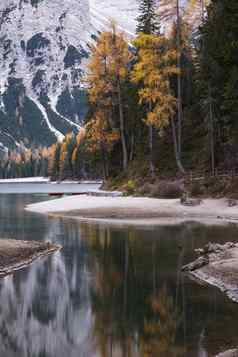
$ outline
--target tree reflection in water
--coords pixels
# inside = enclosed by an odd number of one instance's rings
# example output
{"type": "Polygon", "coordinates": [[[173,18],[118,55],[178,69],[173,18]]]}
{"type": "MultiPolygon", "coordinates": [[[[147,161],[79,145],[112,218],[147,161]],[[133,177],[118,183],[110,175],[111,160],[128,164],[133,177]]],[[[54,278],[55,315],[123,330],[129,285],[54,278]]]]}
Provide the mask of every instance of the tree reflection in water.
{"type": "Polygon", "coordinates": [[[98,230],[84,226],[91,231],[87,232],[91,249],[95,254],[95,258],[91,263],[91,269],[95,278],[95,282],[92,288],[92,310],[94,317],[94,334],[101,357],[119,356],[123,357],[144,356],[157,357],[184,356],[184,349],[177,345],[176,336],[181,321],[179,313],[173,298],[169,293],[168,289],[160,284],[158,270],[158,249],[156,241],[152,250],[149,244],[147,250],[142,242],[138,241],[135,230],[130,229],[127,234],[118,232],[111,236],[111,230],[107,228],[98,230]]]}
{"type": "Polygon", "coordinates": [[[180,357],[184,356],[185,352],[183,348],[176,346],[176,336],[178,327],[181,322],[181,318],[179,313],[175,305],[173,298],[169,294],[165,284],[158,293],[157,295],[151,298],[151,309],[152,315],[150,319],[145,319],[144,330],[144,334],[141,339],[140,349],[144,357],[180,357]]]}

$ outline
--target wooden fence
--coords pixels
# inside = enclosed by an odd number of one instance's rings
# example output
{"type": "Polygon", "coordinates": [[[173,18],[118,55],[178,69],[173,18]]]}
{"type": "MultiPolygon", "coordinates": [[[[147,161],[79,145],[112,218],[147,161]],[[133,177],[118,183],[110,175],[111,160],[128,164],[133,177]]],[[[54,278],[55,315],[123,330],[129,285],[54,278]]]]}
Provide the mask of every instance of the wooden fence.
{"type": "Polygon", "coordinates": [[[203,171],[187,171],[185,178],[190,181],[198,181],[203,180],[207,178],[213,178],[211,177],[221,178],[225,178],[238,177],[238,168],[236,169],[230,170],[226,170],[216,169],[213,175],[211,172],[203,171]]]}

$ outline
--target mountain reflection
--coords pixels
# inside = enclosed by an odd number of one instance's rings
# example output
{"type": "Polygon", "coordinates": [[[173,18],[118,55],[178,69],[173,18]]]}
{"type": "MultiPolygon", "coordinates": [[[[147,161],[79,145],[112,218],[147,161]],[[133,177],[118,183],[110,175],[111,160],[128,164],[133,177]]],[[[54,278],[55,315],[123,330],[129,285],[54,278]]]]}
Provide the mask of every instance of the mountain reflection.
{"type": "Polygon", "coordinates": [[[92,318],[88,295],[89,289],[86,269],[83,266],[80,272],[78,269],[77,255],[75,255],[70,265],[70,271],[66,271],[64,259],[61,253],[57,253],[53,258],[45,261],[34,264],[25,272],[3,279],[0,284],[0,302],[1,306],[0,317],[0,355],[6,357],[14,356],[19,357],[34,357],[79,356],[79,351],[81,356],[91,356],[92,343],[89,343],[92,318]]]}

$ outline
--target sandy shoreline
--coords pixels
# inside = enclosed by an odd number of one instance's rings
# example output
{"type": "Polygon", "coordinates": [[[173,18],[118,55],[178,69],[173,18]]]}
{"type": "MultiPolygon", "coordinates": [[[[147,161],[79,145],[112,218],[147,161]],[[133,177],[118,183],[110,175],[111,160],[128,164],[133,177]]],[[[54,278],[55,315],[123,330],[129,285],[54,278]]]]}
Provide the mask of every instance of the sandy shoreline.
{"type": "Polygon", "coordinates": [[[1,239],[0,240],[0,278],[4,277],[28,266],[34,261],[40,258],[51,254],[59,250],[60,248],[59,246],[51,243],[28,241],[2,239],[1,239]]]}
{"type": "Polygon", "coordinates": [[[69,217],[84,220],[104,221],[109,220],[115,223],[150,224],[174,223],[184,222],[193,220],[208,223],[210,222],[219,224],[227,222],[238,222],[238,207],[228,207],[227,199],[205,199],[201,205],[193,207],[182,206],[179,199],[158,199],[139,197],[93,197],[85,195],[82,196],[76,196],[66,197],[49,201],[28,205],[26,208],[27,211],[64,217],[69,217]]]}

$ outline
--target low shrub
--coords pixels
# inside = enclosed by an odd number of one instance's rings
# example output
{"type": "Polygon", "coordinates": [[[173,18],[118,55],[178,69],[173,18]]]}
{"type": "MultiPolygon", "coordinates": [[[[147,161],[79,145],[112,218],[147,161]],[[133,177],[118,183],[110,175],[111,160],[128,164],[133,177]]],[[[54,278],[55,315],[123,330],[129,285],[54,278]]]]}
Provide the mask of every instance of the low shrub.
{"type": "Polygon", "coordinates": [[[204,182],[204,186],[206,190],[207,195],[215,197],[221,197],[224,195],[224,191],[226,190],[227,183],[225,179],[214,177],[209,177],[211,178],[207,178],[204,182]]]}
{"type": "Polygon", "coordinates": [[[179,198],[182,196],[184,189],[183,184],[179,181],[167,182],[169,181],[160,181],[158,187],[158,197],[165,198],[173,199],[175,198],[179,198]]]}
{"type": "Polygon", "coordinates": [[[144,185],[137,189],[137,193],[144,196],[159,198],[168,198],[170,199],[182,197],[181,196],[184,190],[183,184],[179,181],[168,181],[162,180],[164,181],[157,181],[153,183],[145,183],[144,185]]]}
{"type": "Polygon", "coordinates": [[[238,178],[236,177],[234,177],[228,182],[224,191],[224,195],[228,198],[232,198],[237,200],[238,198],[238,178]]]}
{"type": "Polygon", "coordinates": [[[155,185],[147,182],[143,184],[139,187],[138,187],[136,192],[138,195],[145,196],[150,196],[154,186],[155,185]]]}
{"type": "Polygon", "coordinates": [[[204,195],[205,191],[205,188],[202,182],[198,181],[194,181],[194,183],[193,181],[189,187],[189,190],[191,197],[199,197],[203,195],[204,195]]]}
{"type": "Polygon", "coordinates": [[[133,195],[135,192],[136,187],[136,183],[132,180],[129,180],[125,186],[124,185],[124,189],[128,195],[133,195]]]}

